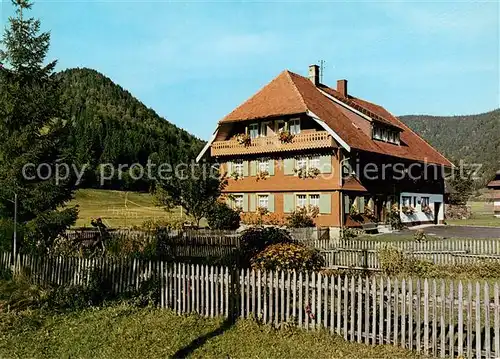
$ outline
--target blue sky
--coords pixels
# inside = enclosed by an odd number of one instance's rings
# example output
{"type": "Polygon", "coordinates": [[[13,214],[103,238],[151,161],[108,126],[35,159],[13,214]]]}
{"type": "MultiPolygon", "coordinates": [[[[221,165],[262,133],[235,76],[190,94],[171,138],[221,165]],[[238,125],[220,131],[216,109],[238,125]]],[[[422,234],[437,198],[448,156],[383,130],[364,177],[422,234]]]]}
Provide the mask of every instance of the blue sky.
{"type": "MultiPolygon", "coordinates": [[[[218,120],[285,69],[306,75],[308,65],[323,59],[326,63],[323,82],[333,86],[339,78],[349,79],[349,93],[380,104],[396,115],[411,114],[451,115],[480,113],[499,107],[500,98],[499,51],[499,2],[355,2],[247,2],[81,1],[37,1],[31,14],[42,19],[42,29],[51,31],[52,39],[49,59],[59,59],[58,69],[73,67],[90,67],[102,72],[168,120],[204,139],[208,139],[218,120]]],[[[12,10],[9,0],[2,0],[1,19],[3,28],[12,10]]]]}

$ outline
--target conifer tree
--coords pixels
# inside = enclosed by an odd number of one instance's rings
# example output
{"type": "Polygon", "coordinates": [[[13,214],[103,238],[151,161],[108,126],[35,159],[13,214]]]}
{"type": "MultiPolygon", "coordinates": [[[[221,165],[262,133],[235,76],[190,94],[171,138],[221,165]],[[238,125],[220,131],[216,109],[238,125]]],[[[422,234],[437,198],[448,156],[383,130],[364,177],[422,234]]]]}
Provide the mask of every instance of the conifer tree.
{"type": "Polygon", "coordinates": [[[16,15],[10,18],[1,42],[3,50],[0,54],[0,217],[3,223],[10,222],[14,215],[14,207],[11,200],[16,192],[18,197],[18,221],[20,225],[20,231],[18,247],[30,248],[45,252],[55,237],[75,221],[77,217],[77,208],[68,208],[63,205],[73,197],[74,181],[71,176],[64,180],[57,181],[53,172],[57,163],[71,163],[71,158],[66,148],[67,130],[61,111],[60,92],[58,83],[54,75],[55,61],[45,63],[50,41],[50,33],[40,31],[40,20],[25,16],[32,6],[31,0],[11,0],[16,10],[16,15]],[[37,174],[34,169],[43,164],[42,170],[37,174]],[[24,167],[32,163],[35,167],[24,167]],[[49,168],[53,173],[49,178],[49,168]]]}

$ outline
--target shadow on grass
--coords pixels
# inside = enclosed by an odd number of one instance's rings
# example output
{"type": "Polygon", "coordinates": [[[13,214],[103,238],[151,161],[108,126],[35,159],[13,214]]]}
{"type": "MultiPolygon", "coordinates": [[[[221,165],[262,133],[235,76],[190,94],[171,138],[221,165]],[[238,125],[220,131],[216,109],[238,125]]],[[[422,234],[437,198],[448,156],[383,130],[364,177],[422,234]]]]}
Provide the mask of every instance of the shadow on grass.
{"type": "Polygon", "coordinates": [[[232,268],[230,279],[230,299],[228,316],[218,328],[193,340],[190,344],[180,349],[170,357],[173,359],[179,359],[188,357],[191,354],[197,349],[203,346],[209,340],[222,334],[231,328],[236,322],[239,313],[240,303],[240,290],[239,270],[232,268]]]}

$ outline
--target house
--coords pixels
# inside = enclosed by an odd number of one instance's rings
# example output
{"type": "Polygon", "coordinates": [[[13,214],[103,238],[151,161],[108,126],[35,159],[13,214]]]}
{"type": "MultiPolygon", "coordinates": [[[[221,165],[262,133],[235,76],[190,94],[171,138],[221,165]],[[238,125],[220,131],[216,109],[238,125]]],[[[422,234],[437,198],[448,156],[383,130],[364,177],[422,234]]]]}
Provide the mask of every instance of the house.
{"type": "Polygon", "coordinates": [[[243,212],[254,212],[264,206],[268,211],[286,215],[301,207],[316,207],[319,213],[315,220],[316,225],[339,229],[343,227],[362,227],[370,223],[384,223],[391,209],[401,210],[401,220],[406,223],[438,223],[444,220],[443,196],[444,192],[444,171],[452,167],[450,162],[403,123],[382,107],[354,96],[348,90],[348,80],[339,80],[335,89],[319,82],[321,69],[316,65],[310,65],[307,77],[285,70],[254,95],[220,120],[212,137],[198,156],[197,161],[206,156],[220,163],[221,172],[228,177],[228,184],[224,191],[228,196],[230,205],[241,208],[243,212]]]}
{"type": "Polygon", "coordinates": [[[493,190],[492,193],[491,197],[493,204],[493,209],[495,217],[496,217],[500,218],[500,169],[498,172],[497,170],[495,177],[492,181],[488,183],[487,187],[492,190],[493,190]]]}

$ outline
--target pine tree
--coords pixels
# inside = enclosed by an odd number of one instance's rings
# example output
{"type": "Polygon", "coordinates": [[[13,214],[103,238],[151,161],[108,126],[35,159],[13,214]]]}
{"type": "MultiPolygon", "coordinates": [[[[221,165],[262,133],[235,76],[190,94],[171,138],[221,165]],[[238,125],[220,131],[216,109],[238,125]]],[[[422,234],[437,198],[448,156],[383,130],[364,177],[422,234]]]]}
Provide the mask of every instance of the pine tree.
{"type": "Polygon", "coordinates": [[[54,175],[45,180],[38,177],[32,167],[28,172],[23,170],[27,164],[41,165],[46,164],[40,174],[45,178],[48,174],[48,168],[54,170],[56,163],[71,163],[71,157],[64,149],[69,147],[65,142],[68,135],[65,123],[62,117],[59,85],[54,75],[56,60],[44,65],[50,41],[50,33],[40,31],[40,20],[32,18],[25,18],[25,13],[32,8],[31,0],[11,0],[16,9],[16,16],[9,18],[9,24],[5,31],[1,42],[4,50],[0,55],[0,99],[0,217],[4,221],[13,218],[13,205],[10,200],[17,192],[19,205],[18,216],[21,233],[18,246],[46,251],[55,237],[75,221],[77,217],[77,208],[68,208],[63,206],[73,195],[75,179],[71,178],[58,182],[54,175]]]}

